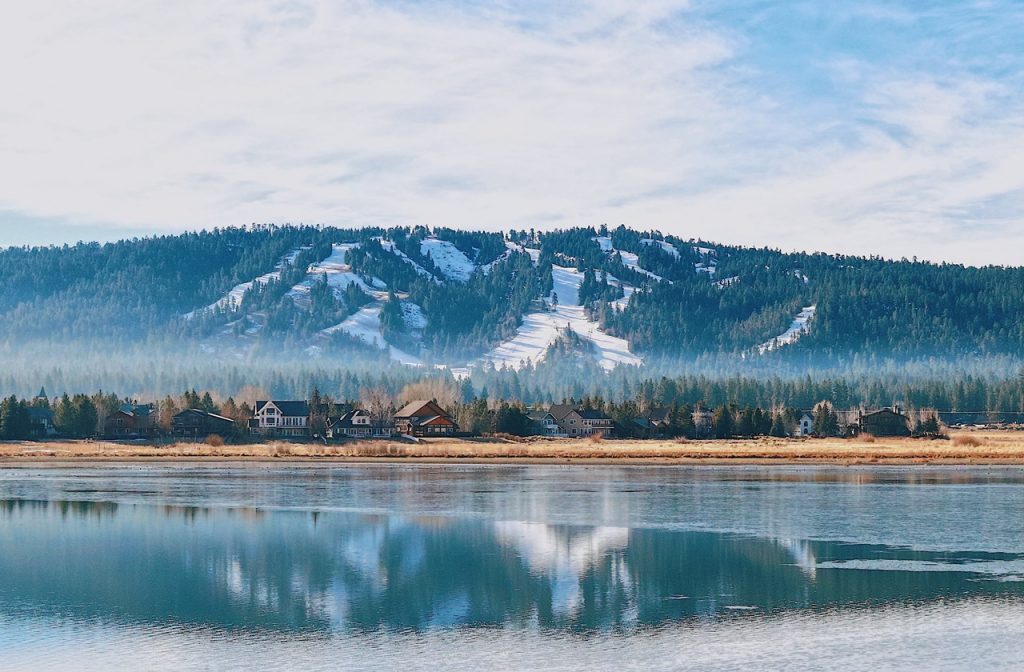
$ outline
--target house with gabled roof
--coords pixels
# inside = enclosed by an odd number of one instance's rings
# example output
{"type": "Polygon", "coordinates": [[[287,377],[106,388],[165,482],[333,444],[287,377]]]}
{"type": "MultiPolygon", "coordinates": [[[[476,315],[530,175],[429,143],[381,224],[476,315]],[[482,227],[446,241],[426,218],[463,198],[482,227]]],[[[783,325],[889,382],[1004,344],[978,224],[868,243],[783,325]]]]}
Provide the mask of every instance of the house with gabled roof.
{"type": "Polygon", "coordinates": [[[553,404],[548,411],[555,420],[560,430],[560,434],[571,437],[589,436],[598,435],[605,437],[609,436],[614,428],[614,421],[604,413],[593,409],[586,409],[570,404],[553,404]]]}
{"type": "Polygon", "coordinates": [[[909,417],[904,414],[897,404],[890,408],[884,408],[871,412],[861,414],[859,421],[859,431],[864,434],[881,437],[898,436],[907,436],[911,435],[909,417]]]}
{"type": "Polygon", "coordinates": [[[391,424],[375,422],[369,412],[361,409],[355,409],[335,418],[329,418],[327,426],[326,437],[331,439],[348,438],[377,438],[390,437],[394,432],[394,428],[391,424]]]}
{"type": "Polygon", "coordinates": [[[531,429],[535,434],[543,436],[561,436],[561,429],[553,414],[549,411],[539,410],[530,410],[527,414],[531,424],[531,429]]]}
{"type": "Polygon", "coordinates": [[[115,438],[142,437],[152,435],[156,428],[156,416],[154,404],[123,403],[112,413],[107,415],[103,422],[103,434],[108,437],[115,438]]]}
{"type": "Polygon", "coordinates": [[[233,419],[217,414],[199,409],[192,408],[183,410],[173,416],[171,430],[173,435],[179,437],[190,437],[196,441],[215,434],[223,437],[232,435],[235,431],[235,424],[233,419]]]}
{"type": "Polygon", "coordinates": [[[459,428],[453,417],[435,402],[430,400],[416,400],[407,404],[394,415],[395,430],[399,433],[417,437],[444,436],[449,436],[459,433],[459,428]]]}
{"type": "Polygon", "coordinates": [[[309,435],[309,405],[307,401],[291,400],[268,400],[266,401],[257,401],[254,410],[254,416],[249,425],[252,432],[267,436],[286,437],[305,437],[309,435]]]}

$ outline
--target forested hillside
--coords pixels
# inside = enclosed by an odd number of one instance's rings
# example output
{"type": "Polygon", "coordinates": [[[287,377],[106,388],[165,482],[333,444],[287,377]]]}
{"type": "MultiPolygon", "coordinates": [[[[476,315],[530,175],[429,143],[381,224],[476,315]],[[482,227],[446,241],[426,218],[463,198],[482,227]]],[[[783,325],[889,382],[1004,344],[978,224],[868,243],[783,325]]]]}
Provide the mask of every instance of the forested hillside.
{"type": "Polygon", "coordinates": [[[298,361],[320,368],[446,367],[458,378],[505,369],[526,371],[573,346],[574,362],[597,371],[636,366],[655,373],[693,372],[699,364],[721,371],[786,374],[907,362],[1016,361],[1024,345],[1024,268],[980,268],[725,246],[619,227],[497,233],[418,228],[366,229],[264,225],[122,241],[0,251],[0,353],[10,371],[29,363],[81,367],[166,357],[227,362],[298,361]]]}

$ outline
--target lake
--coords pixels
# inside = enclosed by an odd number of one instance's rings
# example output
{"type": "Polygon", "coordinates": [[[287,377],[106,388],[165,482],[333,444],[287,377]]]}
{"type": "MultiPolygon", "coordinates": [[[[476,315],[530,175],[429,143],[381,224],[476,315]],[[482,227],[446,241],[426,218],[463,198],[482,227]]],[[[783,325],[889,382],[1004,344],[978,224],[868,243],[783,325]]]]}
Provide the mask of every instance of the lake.
{"type": "Polygon", "coordinates": [[[686,467],[255,464],[132,464],[0,467],[0,670],[400,670],[581,669],[591,670],[880,669],[1019,669],[1024,656],[1024,469],[916,467],[686,467]]]}

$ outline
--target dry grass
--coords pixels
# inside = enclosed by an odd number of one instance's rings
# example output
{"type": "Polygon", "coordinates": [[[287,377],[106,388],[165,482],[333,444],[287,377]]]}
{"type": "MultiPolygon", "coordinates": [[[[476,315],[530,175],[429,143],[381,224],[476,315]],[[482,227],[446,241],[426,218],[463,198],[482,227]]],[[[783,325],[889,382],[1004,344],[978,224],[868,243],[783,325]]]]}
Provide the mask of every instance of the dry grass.
{"type": "Polygon", "coordinates": [[[124,459],[196,459],[209,458],[242,459],[387,459],[501,461],[565,461],[584,460],[662,463],[797,462],[870,463],[979,462],[1024,464],[1024,432],[997,431],[954,433],[952,442],[874,437],[847,439],[781,439],[769,438],[723,441],[553,439],[540,437],[510,439],[502,438],[466,440],[440,439],[411,443],[392,441],[366,441],[335,445],[277,442],[255,444],[214,446],[207,443],[181,443],[164,446],[137,445],[87,441],[71,442],[22,442],[0,443],[0,458],[53,460],[83,458],[124,459]]]}
{"type": "Polygon", "coordinates": [[[978,436],[970,434],[960,434],[952,438],[953,445],[960,447],[978,447],[984,444],[978,436]]]}

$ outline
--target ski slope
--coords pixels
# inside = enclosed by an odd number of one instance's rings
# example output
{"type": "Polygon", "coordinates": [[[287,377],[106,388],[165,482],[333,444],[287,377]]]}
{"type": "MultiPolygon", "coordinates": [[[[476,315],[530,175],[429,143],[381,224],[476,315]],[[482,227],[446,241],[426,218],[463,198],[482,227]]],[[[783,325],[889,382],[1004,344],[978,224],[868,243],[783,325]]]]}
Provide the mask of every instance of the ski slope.
{"type": "MultiPolygon", "coordinates": [[[[639,266],[639,259],[638,254],[618,249],[614,247],[610,237],[604,236],[598,236],[593,239],[598,243],[602,250],[612,255],[618,252],[624,266],[632,270],[645,275],[656,281],[664,281],[664,278],[639,266]]],[[[678,252],[676,252],[676,257],[678,257],[678,252]]]]}
{"type": "Polygon", "coordinates": [[[434,264],[445,277],[451,280],[465,282],[469,280],[476,268],[473,262],[451,242],[430,237],[422,241],[420,247],[421,253],[425,256],[429,255],[434,264]]]}
{"type": "Polygon", "coordinates": [[[619,364],[640,365],[643,359],[630,352],[628,342],[601,331],[597,322],[589,319],[578,303],[583,274],[573,269],[555,265],[552,269],[553,289],[549,302],[557,296],[557,303],[550,312],[536,312],[525,315],[515,337],[501,344],[475,362],[475,366],[489,361],[497,368],[507,367],[519,370],[528,360],[536,364],[542,360],[548,346],[558,338],[559,332],[567,327],[592,343],[597,354],[597,361],[603,369],[610,370],[619,364]]]}
{"type": "Polygon", "coordinates": [[[383,238],[378,238],[384,250],[389,252],[400,258],[413,267],[417,274],[428,278],[436,282],[440,282],[433,274],[403,252],[391,241],[383,238]]]}
{"type": "Polygon", "coordinates": [[[183,317],[190,319],[200,312],[207,310],[215,310],[221,308],[229,308],[233,311],[237,310],[246,292],[254,286],[260,286],[268,284],[272,280],[280,279],[282,269],[286,266],[293,264],[301,252],[311,249],[311,246],[303,246],[290,251],[279,260],[274,270],[249,281],[241,283],[235,286],[222,297],[213,303],[203,308],[189,312],[183,317]]]}
{"type": "Polygon", "coordinates": [[[328,336],[334,333],[343,332],[369,345],[388,350],[391,359],[399,363],[414,366],[423,366],[423,362],[417,357],[401,350],[387,343],[381,331],[380,320],[380,314],[383,307],[382,303],[376,303],[361,309],[342,322],[321,331],[321,334],[328,336]]]}
{"type": "Polygon", "coordinates": [[[639,243],[646,245],[658,245],[662,250],[678,259],[680,256],[678,249],[673,245],[665,241],[649,238],[641,238],[639,243]]]}
{"type": "Polygon", "coordinates": [[[386,284],[374,277],[369,284],[351,270],[351,266],[347,262],[347,253],[360,245],[356,243],[342,243],[332,245],[332,253],[327,259],[309,266],[306,278],[289,290],[288,295],[299,305],[308,306],[310,302],[310,291],[313,284],[325,277],[329,285],[339,297],[349,285],[354,284],[367,294],[379,299],[387,298],[386,284]]]}
{"type": "Polygon", "coordinates": [[[756,347],[759,354],[764,354],[785,346],[796,342],[801,336],[809,331],[809,324],[816,311],[816,305],[812,305],[803,308],[794,319],[787,330],[778,336],[756,347]]]}

